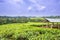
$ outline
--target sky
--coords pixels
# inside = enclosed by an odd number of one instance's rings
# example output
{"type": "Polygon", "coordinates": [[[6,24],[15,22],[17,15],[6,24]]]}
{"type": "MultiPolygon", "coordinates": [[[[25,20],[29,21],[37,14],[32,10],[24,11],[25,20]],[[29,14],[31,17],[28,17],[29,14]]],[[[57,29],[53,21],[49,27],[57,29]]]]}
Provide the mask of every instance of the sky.
{"type": "Polygon", "coordinates": [[[60,0],[0,0],[0,16],[60,16],[60,0]]]}

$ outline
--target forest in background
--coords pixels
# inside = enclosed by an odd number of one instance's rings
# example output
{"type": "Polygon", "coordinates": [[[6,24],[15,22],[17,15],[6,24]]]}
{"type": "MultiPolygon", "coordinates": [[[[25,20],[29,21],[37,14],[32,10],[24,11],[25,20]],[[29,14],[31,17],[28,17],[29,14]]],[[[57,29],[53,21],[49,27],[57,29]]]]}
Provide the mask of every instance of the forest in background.
{"type": "Polygon", "coordinates": [[[60,18],[60,16],[50,16],[38,17],[33,17],[29,16],[31,17],[21,16],[14,17],[8,16],[0,16],[0,24],[4,24],[15,23],[21,23],[34,22],[49,22],[44,18],[60,18]]]}

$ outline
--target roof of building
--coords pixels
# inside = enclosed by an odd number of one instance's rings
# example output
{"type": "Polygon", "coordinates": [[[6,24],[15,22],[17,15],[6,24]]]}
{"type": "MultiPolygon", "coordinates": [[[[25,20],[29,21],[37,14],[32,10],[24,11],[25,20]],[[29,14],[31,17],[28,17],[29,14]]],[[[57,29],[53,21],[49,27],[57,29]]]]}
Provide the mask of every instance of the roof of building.
{"type": "Polygon", "coordinates": [[[50,22],[60,22],[60,18],[45,18],[50,22]]]}

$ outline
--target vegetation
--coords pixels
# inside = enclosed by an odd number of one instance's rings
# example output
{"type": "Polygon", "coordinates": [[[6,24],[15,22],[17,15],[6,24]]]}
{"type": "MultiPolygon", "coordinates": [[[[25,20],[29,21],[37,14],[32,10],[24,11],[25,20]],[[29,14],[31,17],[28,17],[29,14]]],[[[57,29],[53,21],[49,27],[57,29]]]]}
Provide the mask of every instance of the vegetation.
{"type": "Polygon", "coordinates": [[[13,23],[21,23],[34,22],[49,22],[44,18],[60,18],[60,16],[54,16],[46,17],[48,16],[44,17],[27,17],[23,16],[19,17],[21,16],[15,17],[4,16],[0,16],[0,24],[4,24],[13,23]]]}
{"type": "Polygon", "coordinates": [[[45,22],[47,20],[43,18],[36,18],[24,17],[25,16],[19,17],[12,17],[4,16],[0,16],[0,24],[4,24],[13,23],[22,23],[33,22],[45,22]]]}
{"type": "MultiPolygon", "coordinates": [[[[46,25],[49,25],[45,22],[49,22],[44,18],[46,17],[23,17],[25,16],[21,17],[10,17],[4,16],[0,16],[0,40],[60,40],[60,30],[58,29],[44,28],[46,25]],[[44,27],[42,27],[43,24],[44,27]]],[[[51,24],[50,22],[49,24],[51,24]]],[[[49,18],[50,18],[50,17],[49,16],[49,18]]],[[[55,17],[54,16],[54,18],[55,18],[55,17]]],[[[59,17],[58,16],[58,18],[59,18],[59,17]]]]}
{"type": "MultiPolygon", "coordinates": [[[[60,30],[59,29],[55,29],[45,28],[41,28],[33,26],[31,26],[33,23],[23,23],[21,24],[19,23],[16,23],[12,24],[0,25],[0,40],[60,40],[60,30]]],[[[40,24],[44,24],[42,23],[40,23],[40,24]]],[[[34,23],[34,24],[35,24],[36,23],[34,23]]],[[[39,23],[38,23],[38,24],[39,24],[39,23]]]]}

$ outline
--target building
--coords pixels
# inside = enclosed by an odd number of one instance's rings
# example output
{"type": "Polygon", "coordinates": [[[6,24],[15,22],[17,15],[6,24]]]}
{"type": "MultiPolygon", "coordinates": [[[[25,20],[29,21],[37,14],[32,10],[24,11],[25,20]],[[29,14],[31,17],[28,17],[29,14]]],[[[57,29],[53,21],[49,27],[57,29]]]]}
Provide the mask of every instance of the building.
{"type": "Polygon", "coordinates": [[[60,18],[45,18],[45,19],[50,22],[48,22],[48,27],[52,28],[56,28],[60,29],[60,18]]]}

